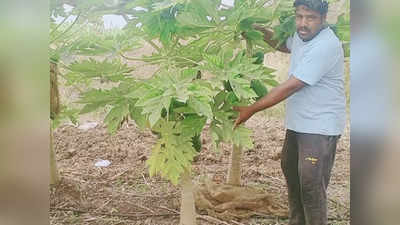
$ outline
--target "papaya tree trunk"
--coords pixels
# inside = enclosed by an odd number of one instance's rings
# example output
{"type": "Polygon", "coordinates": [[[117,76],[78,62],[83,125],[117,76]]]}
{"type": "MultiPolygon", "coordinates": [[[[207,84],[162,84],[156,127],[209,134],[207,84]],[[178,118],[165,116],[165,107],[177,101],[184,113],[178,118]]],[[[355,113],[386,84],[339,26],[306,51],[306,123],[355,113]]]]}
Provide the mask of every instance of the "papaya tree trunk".
{"type": "MultiPolygon", "coordinates": [[[[230,164],[228,174],[227,184],[235,186],[240,186],[241,184],[241,158],[242,150],[240,146],[233,145],[230,164]]],[[[246,52],[249,58],[253,56],[253,44],[250,40],[246,39],[246,52]]]]}
{"type": "Polygon", "coordinates": [[[241,184],[241,157],[242,151],[240,146],[233,145],[231,157],[230,167],[229,168],[227,184],[236,186],[240,186],[241,184]]]}
{"type": "Polygon", "coordinates": [[[180,218],[180,222],[179,225],[195,225],[196,223],[196,218],[195,205],[193,191],[193,184],[191,178],[190,171],[187,170],[182,176],[181,185],[182,185],[181,200],[180,218]]]}
{"type": "Polygon", "coordinates": [[[53,138],[52,129],[50,129],[50,183],[51,185],[55,185],[59,183],[60,179],[58,172],[56,161],[56,160],[53,143],[53,138]]]}
{"type": "MultiPolygon", "coordinates": [[[[56,115],[60,113],[60,102],[58,86],[58,82],[57,78],[58,74],[58,66],[55,62],[50,62],[50,119],[55,119],[56,115]]],[[[50,184],[53,185],[57,184],[60,180],[57,167],[56,160],[53,143],[53,131],[51,125],[50,128],[50,163],[49,161],[50,167],[50,184]]]]}
{"type": "Polygon", "coordinates": [[[59,73],[57,64],[53,62],[50,62],[50,118],[53,119],[54,119],[55,116],[60,113],[60,100],[58,86],[58,73],[59,73]]]}

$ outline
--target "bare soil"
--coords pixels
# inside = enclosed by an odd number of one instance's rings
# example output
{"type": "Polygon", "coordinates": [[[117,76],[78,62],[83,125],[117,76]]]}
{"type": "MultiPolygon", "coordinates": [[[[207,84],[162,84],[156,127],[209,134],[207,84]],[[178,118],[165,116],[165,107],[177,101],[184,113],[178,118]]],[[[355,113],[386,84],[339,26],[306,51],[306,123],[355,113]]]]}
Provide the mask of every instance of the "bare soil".
{"type": "MultiPolygon", "coordinates": [[[[129,224],[170,225],[179,223],[180,187],[173,185],[159,177],[149,177],[146,162],[156,138],[151,132],[138,130],[133,123],[125,124],[115,135],[111,136],[104,125],[100,123],[97,127],[87,130],[82,130],[70,125],[63,125],[54,132],[54,142],[58,165],[63,181],[57,186],[50,189],[50,218],[51,224],[85,224],[96,225],[129,224]],[[108,167],[97,167],[93,164],[102,159],[112,162],[108,167]]],[[[217,214],[207,213],[198,218],[198,224],[287,224],[287,198],[286,185],[280,167],[279,157],[285,134],[283,120],[267,117],[263,114],[259,114],[247,122],[247,126],[254,131],[254,148],[244,152],[242,159],[242,183],[260,195],[271,206],[270,211],[261,209],[242,217],[238,216],[222,217],[217,214]]],[[[331,224],[349,224],[349,138],[348,129],[338,144],[336,160],[328,192],[329,202],[329,216],[331,224]]],[[[222,145],[219,152],[212,149],[209,135],[206,129],[202,135],[203,143],[202,150],[193,163],[193,180],[199,190],[203,187],[203,192],[216,191],[216,188],[204,189],[205,184],[223,184],[226,179],[229,162],[230,145],[222,145]]],[[[198,214],[204,213],[199,208],[198,214]]],[[[247,213],[252,211],[251,206],[247,213]]],[[[239,211],[233,211],[238,215],[239,211]]]]}

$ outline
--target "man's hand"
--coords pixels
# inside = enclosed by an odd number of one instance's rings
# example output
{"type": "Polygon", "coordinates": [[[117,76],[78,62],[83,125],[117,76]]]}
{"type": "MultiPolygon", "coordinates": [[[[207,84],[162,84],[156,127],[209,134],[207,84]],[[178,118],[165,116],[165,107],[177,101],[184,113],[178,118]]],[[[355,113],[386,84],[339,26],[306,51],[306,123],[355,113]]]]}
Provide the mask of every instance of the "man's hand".
{"type": "Polygon", "coordinates": [[[239,115],[234,124],[234,129],[239,125],[242,123],[246,122],[251,116],[255,113],[250,106],[234,106],[233,109],[234,110],[239,112],[239,115]]]}
{"type": "Polygon", "coordinates": [[[235,122],[234,127],[235,128],[240,124],[248,120],[255,113],[275,105],[290,96],[297,91],[304,87],[307,84],[293,76],[289,76],[291,77],[286,81],[271,90],[267,95],[263,97],[253,104],[249,106],[239,107],[233,107],[233,110],[238,111],[239,115],[235,122]]]}

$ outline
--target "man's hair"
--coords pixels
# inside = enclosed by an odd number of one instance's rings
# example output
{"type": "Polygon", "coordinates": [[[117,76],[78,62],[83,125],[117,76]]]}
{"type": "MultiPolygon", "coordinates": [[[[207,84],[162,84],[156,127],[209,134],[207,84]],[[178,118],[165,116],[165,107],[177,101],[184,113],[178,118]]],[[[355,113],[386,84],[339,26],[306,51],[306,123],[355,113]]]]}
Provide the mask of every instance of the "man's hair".
{"type": "Polygon", "coordinates": [[[327,1],[317,0],[295,0],[294,5],[294,7],[296,7],[300,5],[303,5],[313,10],[318,12],[322,15],[326,15],[328,11],[328,5],[329,5],[327,1]]]}

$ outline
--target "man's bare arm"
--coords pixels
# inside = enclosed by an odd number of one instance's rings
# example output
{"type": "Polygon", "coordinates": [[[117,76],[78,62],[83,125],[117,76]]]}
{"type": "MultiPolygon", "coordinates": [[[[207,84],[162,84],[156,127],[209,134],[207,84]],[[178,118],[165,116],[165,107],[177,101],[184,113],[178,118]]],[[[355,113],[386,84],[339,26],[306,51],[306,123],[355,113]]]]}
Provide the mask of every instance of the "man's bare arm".
{"type": "Polygon", "coordinates": [[[284,100],[290,96],[297,91],[304,87],[306,84],[302,81],[292,76],[288,80],[274,88],[265,96],[250,106],[236,107],[232,108],[240,113],[235,123],[235,127],[242,123],[246,121],[255,113],[270,107],[284,100]]]}
{"type": "Polygon", "coordinates": [[[258,25],[253,25],[254,29],[255,29],[263,33],[264,33],[264,41],[270,45],[271,46],[282,52],[286,53],[290,53],[290,51],[286,46],[285,42],[279,46],[277,48],[277,46],[279,42],[278,40],[272,40],[272,38],[274,34],[273,32],[265,28],[258,25]]]}

